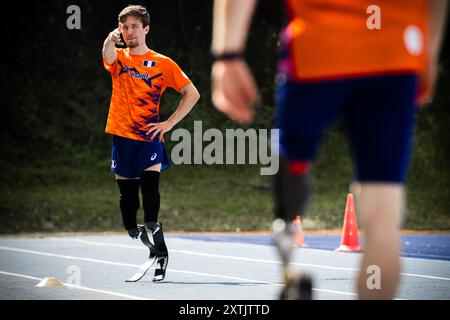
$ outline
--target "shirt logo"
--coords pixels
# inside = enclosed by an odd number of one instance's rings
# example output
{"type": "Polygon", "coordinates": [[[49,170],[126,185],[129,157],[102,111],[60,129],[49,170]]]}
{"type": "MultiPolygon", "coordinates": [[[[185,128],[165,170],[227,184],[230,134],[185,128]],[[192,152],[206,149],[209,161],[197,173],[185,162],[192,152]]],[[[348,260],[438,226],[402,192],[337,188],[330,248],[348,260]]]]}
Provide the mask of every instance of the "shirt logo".
{"type": "Polygon", "coordinates": [[[151,157],[151,159],[152,161],[156,159],[157,155],[155,152],[151,157]]]}
{"type": "Polygon", "coordinates": [[[112,160],[111,168],[114,169],[117,167],[117,164],[115,160],[112,160]]]}
{"type": "Polygon", "coordinates": [[[143,62],[143,66],[146,67],[155,67],[156,65],[156,61],[154,61],[144,60],[143,62]]]}
{"type": "Polygon", "coordinates": [[[128,67],[127,65],[126,65],[122,67],[122,69],[121,73],[129,73],[130,76],[135,78],[140,79],[146,80],[149,78],[149,74],[141,74],[136,70],[138,69],[128,67]]]}

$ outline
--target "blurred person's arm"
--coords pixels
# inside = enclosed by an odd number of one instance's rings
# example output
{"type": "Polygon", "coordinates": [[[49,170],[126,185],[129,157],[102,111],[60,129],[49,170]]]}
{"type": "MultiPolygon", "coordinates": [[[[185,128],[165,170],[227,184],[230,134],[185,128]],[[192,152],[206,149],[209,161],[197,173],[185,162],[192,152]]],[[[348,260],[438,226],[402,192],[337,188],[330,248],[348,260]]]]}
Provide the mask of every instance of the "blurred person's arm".
{"type": "Polygon", "coordinates": [[[431,35],[430,40],[430,44],[431,52],[437,60],[441,48],[446,24],[448,5],[448,0],[429,0],[430,8],[430,12],[431,16],[429,20],[429,26],[431,35]]]}
{"type": "Polygon", "coordinates": [[[427,49],[428,59],[428,64],[425,71],[422,75],[419,101],[419,105],[424,105],[430,102],[433,97],[437,78],[437,72],[439,56],[444,36],[447,16],[448,3],[447,0],[428,0],[428,8],[429,16],[427,17],[428,29],[428,34],[429,44],[427,49]]]}
{"type": "Polygon", "coordinates": [[[245,50],[245,45],[247,36],[256,2],[256,0],[214,0],[213,19],[213,29],[212,50],[214,54],[220,54],[226,52],[241,52],[245,50]]]}
{"type": "Polygon", "coordinates": [[[248,123],[252,121],[254,116],[253,106],[259,101],[259,95],[256,83],[244,59],[244,55],[247,37],[256,3],[256,0],[215,0],[213,12],[213,29],[212,52],[216,60],[213,64],[212,69],[212,100],[216,108],[226,114],[232,119],[241,123],[248,123]]]}

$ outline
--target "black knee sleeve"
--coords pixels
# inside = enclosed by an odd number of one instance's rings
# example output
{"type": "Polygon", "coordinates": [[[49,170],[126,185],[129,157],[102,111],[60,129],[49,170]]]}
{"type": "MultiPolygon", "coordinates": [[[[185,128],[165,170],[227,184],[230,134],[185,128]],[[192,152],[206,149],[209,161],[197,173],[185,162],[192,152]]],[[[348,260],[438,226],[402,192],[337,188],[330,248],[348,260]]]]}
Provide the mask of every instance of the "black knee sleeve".
{"type": "Polygon", "coordinates": [[[275,178],[274,185],[275,207],[275,214],[277,218],[280,218],[286,221],[293,221],[297,215],[304,217],[308,202],[311,188],[309,169],[301,168],[298,170],[293,169],[287,159],[280,157],[280,168],[275,178]]]}
{"type": "Polygon", "coordinates": [[[160,206],[160,200],[159,185],[160,173],[156,171],[144,171],[140,176],[142,197],[143,201],[144,217],[144,223],[153,222],[157,222],[160,206]]]}
{"type": "Polygon", "coordinates": [[[140,206],[139,199],[139,191],[140,181],[136,179],[132,179],[128,180],[116,180],[120,190],[120,207],[122,216],[123,224],[126,230],[131,230],[137,228],[137,212],[140,206]]]}

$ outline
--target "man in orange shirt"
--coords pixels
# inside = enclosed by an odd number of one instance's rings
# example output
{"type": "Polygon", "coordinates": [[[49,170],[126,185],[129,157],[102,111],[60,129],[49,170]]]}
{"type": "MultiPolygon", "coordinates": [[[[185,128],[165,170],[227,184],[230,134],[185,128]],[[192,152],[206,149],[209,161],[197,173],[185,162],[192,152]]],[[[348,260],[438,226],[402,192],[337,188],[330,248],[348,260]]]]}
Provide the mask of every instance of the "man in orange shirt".
{"type": "MultiPolygon", "coordinates": [[[[432,97],[438,56],[446,12],[446,1],[434,0],[416,0],[406,1],[394,0],[378,1],[375,7],[370,0],[285,0],[286,20],[281,35],[277,82],[277,106],[276,123],[280,131],[279,149],[280,155],[280,169],[275,180],[276,216],[287,222],[286,237],[292,239],[292,228],[290,224],[294,217],[305,213],[310,188],[309,177],[310,166],[317,154],[320,141],[327,127],[342,114],[346,119],[355,163],[356,194],[365,236],[365,251],[357,285],[359,297],[389,299],[394,297],[399,281],[399,227],[403,210],[404,187],[411,150],[416,105],[424,104],[432,97]],[[367,286],[368,266],[377,266],[380,271],[381,288],[372,289],[367,286]],[[370,14],[380,21],[371,22],[370,14]]],[[[212,68],[213,93],[212,99],[216,107],[238,123],[250,123],[254,116],[253,106],[259,99],[257,87],[244,59],[245,43],[256,1],[216,0],[214,7],[214,24],[212,50],[216,60],[212,68]]]]}
{"type": "Polygon", "coordinates": [[[118,28],[111,32],[103,43],[103,65],[111,73],[113,89],[108,118],[105,132],[113,135],[112,157],[112,166],[120,191],[120,206],[124,227],[132,238],[138,238],[144,231],[137,224],[137,211],[140,207],[139,196],[139,188],[141,188],[145,226],[152,232],[154,243],[152,254],[157,264],[153,281],[160,281],[164,279],[168,261],[168,253],[163,234],[162,225],[157,221],[160,205],[159,183],[160,171],[168,168],[169,164],[164,148],[163,135],[169,131],[188,114],[200,97],[198,91],[186,75],[173,60],[148,48],[146,44],[146,36],[150,29],[150,15],[143,6],[127,6],[119,15],[118,28]],[[160,99],[167,87],[173,88],[183,96],[176,111],[165,121],[160,121],[159,113],[160,99]],[[127,48],[116,48],[121,45],[127,48]]]}

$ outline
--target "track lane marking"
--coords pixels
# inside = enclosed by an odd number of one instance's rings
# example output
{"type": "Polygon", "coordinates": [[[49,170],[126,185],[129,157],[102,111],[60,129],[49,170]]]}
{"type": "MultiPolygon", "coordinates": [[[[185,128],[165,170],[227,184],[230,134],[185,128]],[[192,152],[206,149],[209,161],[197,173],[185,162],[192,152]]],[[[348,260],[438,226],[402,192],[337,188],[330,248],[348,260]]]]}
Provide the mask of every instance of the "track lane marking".
{"type": "MultiPolygon", "coordinates": [[[[67,283],[62,282],[63,286],[73,289],[88,291],[110,295],[126,298],[134,300],[150,300],[152,299],[125,294],[110,291],[98,289],[67,283]]],[[[32,276],[22,274],[14,273],[3,271],[0,270],[0,274],[11,276],[19,277],[28,279],[32,280],[41,281],[45,278],[40,278],[32,276]]]]}
{"type": "MultiPolygon", "coordinates": [[[[186,250],[181,250],[171,249],[171,253],[172,252],[190,255],[195,255],[215,258],[219,258],[233,260],[237,260],[262,263],[275,264],[282,264],[282,262],[280,261],[252,258],[224,255],[213,254],[198,252],[186,250]]],[[[148,250],[147,248],[121,244],[115,244],[102,242],[77,239],[47,238],[51,240],[62,241],[72,241],[87,244],[99,246],[112,246],[129,249],[142,250],[148,250]]],[[[359,268],[350,268],[329,266],[323,265],[311,264],[295,262],[291,262],[290,264],[296,266],[315,268],[334,270],[349,271],[354,271],[356,272],[360,270],[359,268]]],[[[409,273],[400,273],[401,276],[405,276],[423,278],[434,280],[439,280],[450,281],[450,278],[419,274],[409,273]]]]}
{"type": "MultiPolygon", "coordinates": [[[[0,250],[31,254],[45,256],[67,259],[72,260],[76,260],[97,263],[110,265],[130,267],[139,269],[140,265],[125,263],[114,262],[105,260],[96,259],[56,254],[46,252],[24,249],[20,248],[0,246],[0,250]]],[[[244,278],[231,276],[220,275],[216,274],[195,272],[182,270],[170,269],[168,267],[167,271],[178,273],[194,275],[209,277],[220,278],[231,280],[235,280],[252,283],[269,284],[267,285],[283,286],[283,283],[277,283],[258,280],[244,278]]],[[[313,288],[314,291],[336,294],[348,296],[356,296],[355,293],[333,290],[324,289],[320,288],[313,288]]]]}

